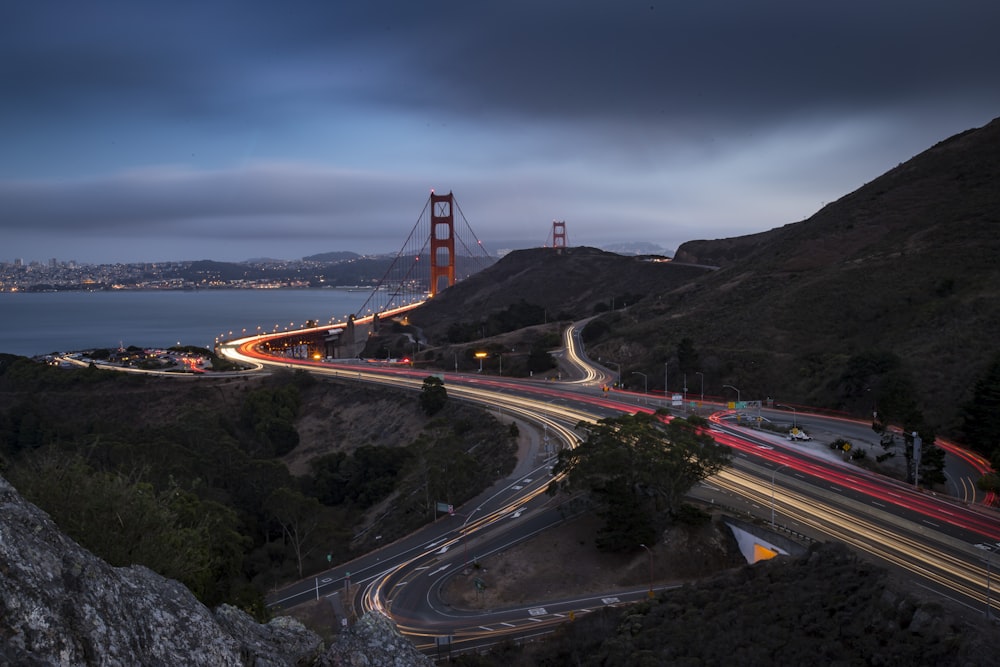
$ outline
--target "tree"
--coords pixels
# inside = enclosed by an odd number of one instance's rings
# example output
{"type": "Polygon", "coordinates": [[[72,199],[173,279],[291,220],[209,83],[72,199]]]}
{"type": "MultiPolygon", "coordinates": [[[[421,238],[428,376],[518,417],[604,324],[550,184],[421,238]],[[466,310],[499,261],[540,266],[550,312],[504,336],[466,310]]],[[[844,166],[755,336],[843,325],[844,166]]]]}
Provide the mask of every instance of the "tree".
{"type": "MultiPolygon", "coordinates": [[[[275,388],[265,387],[251,391],[247,396],[242,407],[242,418],[245,424],[252,428],[262,449],[259,453],[267,458],[281,456],[289,452],[298,445],[299,436],[294,424],[300,408],[301,402],[300,390],[296,384],[289,383],[275,388]]],[[[285,382],[289,382],[289,378],[282,378],[285,382]]]]}
{"type": "Polygon", "coordinates": [[[934,428],[927,423],[915,397],[915,391],[912,383],[906,375],[900,372],[891,372],[885,378],[878,394],[878,410],[874,412],[872,429],[880,435],[882,447],[888,452],[895,444],[895,435],[889,427],[890,423],[898,424],[902,429],[907,479],[908,484],[917,481],[924,486],[929,487],[944,483],[945,452],[934,445],[936,434],[934,428]],[[915,470],[914,433],[918,434],[922,442],[919,472],[915,470]]]}
{"type": "Polygon", "coordinates": [[[530,350],[527,361],[527,368],[532,373],[536,372],[541,373],[551,369],[557,367],[557,363],[550,353],[549,348],[541,344],[535,344],[530,350]]]}
{"type": "Polygon", "coordinates": [[[283,534],[294,551],[299,577],[303,576],[303,563],[306,556],[318,546],[316,535],[320,527],[322,514],[322,506],[316,498],[307,497],[296,491],[282,487],[273,492],[268,499],[266,505],[269,509],[272,518],[281,526],[283,534]]]}
{"type": "Polygon", "coordinates": [[[963,407],[962,418],[962,430],[967,445],[984,456],[996,458],[1000,455],[1000,354],[994,359],[984,375],[975,384],[972,399],[963,407]]]}
{"type": "Polygon", "coordinates": [[[239,534],[239,520],[235,512],[217,503],[198,499],[196,495],[172,485],[158,493],[151,484],[138,480],[139,476],[95,470],[79,456],[65,456],[50,451],[18,467],[12,476],[24,496],[46,510],[64,532],[101,558],[116,566],[142,564],[167,577],[181,581],[207,604],[216,604],[229,598],[232,584],[239,576],[243,550],[249,541],[239,534]]]}
{"type": "Polygon", "coordinates": [[[703,429],[707,422],[698,417],[665,419],[665,413],[637,413],[578,425],[588,433],[585,441],[575,448],[561,451],[553,474],[567,473],[564,480],[554,485],[550,491],[584,492],[591,498],[604,522],[598,537],[599,548],[612,551],[632,549],[638,544],[652,541],[655,532],[680,510],[685,495],[694,484],[720,470],[730,462],[731,453],[727,447],[719,445],[703,429]]]}
{"type": "Polygon", "coordinates": [[[427,416],[432,416],[441,410],[447,402],[447,392],[442,379],[436,376],[428,376],[424,379],[419,400],[421,407],[427,416]]]}

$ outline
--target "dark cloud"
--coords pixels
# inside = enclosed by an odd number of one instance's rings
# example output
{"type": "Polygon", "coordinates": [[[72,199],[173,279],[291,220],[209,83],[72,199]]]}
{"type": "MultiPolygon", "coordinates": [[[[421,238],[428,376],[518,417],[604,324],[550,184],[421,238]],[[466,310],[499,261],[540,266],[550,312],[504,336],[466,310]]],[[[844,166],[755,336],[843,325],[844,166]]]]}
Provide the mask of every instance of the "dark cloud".
{"type": "Polygon", "coordinates": [[[28,245],[31,232],[115,234],[125,230],[165,236],[201,229],[207,238],[292,239],[330,233],[330,239],[386,241],[388,229],[409,229],[428,187],[455,189],[481,229],[528,237],[553,218],[570,218],[578,243],[619,233],[676,246],[695,233],[707,236],[753,232],[801,218],[936,141],[1000,115],[995,66],[1000,60],[1000,3],[987,0],[853,0],[821,4],[789,0],[709,0],[699,3],[572,0],[473,2],[466,0],[271,3],[247,0],[153,3],[113,0],[67,3],[42,0],[3,6],[0,18],[0,229],[28,245]]]}
{"type": "MultiPolygon", "coordinates": [[[[244,169],[203,173],[173,169],[153,170],[89,180],[46,182],[0,182],[0,200],[5,201],[5,214],[0,219],[0,231],[16,230],[29,220],[43,227],[39,230],[54,233],[83,228],[99,231],[116,231],[140,224],[144,229],[171,228],[181,222],[211,219],[275,220],[275,234],[288,234],[288,228],[278,225],[279,221],[301,218],[326,219],[376,219],[394,213],[385,209],[384,186],[369,175],[291,165],[258,165],[244,169]]],[[[389,187],[414,189],[403,176],[389,187]]]]}
{"type": "Polygon", "coordinates": [[[794,1],[674,3],[536,2],[513,0],[502,3],[437,2],[323,3],[290,6],[241,2],[145,4],[129,2],[59,3],[59,10],[16,10],[0,51],[10,66],[4,82],[16,102],[136,104],[179,115],[269,113],[269,104],[294,104],[297,96],[317,97],[332,105],[362,98],[392,108],[407,106],[460,117],[509,115],[516,118],[589,119],[595,122],[719,124],[723,126],[780,119],[806,112],[831,112],[915,102],[934,91],[943,96],[984,87],[1000,57],[1000,41],[993,36],[1000,19],[1000,4],[978,0],[940,2],[860,1],[820,4],[794,1]],[[256,78],[286,78],[283,101],[254,85],[256,78]]]}

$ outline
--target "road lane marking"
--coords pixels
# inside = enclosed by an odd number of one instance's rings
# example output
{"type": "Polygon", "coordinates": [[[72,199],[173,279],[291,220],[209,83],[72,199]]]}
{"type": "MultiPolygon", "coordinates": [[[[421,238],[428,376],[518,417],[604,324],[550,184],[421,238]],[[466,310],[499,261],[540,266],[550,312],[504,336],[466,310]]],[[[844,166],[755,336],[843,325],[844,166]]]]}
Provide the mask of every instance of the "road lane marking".
{"type": "Polygon", "coordinates": [[[529,616],[536,616],[545,615],[548,613],[544,607],[535,607],[537,608],[532,608],[528,610],[529,616]]]}

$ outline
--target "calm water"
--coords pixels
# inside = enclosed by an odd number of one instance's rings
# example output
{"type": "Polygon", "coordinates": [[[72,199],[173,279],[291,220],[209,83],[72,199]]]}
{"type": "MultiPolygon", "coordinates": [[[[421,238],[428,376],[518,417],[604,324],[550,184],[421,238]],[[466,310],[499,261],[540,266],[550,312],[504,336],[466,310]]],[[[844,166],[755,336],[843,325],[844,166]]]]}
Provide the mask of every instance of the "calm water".
{"type": "Polygon", "coordinates": [[[27,356],[99,347],[113,348],[121,344],[142,347],[166,347],[178,344],[212,347],[217,337],[239,336],[245,328],[247,333],[272,330],[314,319],[322,323],[345,318],[363,305],[370,293],[334,289],[270,290],[151,291],[24,293],[0,293],[0,351],[27,356]]]}

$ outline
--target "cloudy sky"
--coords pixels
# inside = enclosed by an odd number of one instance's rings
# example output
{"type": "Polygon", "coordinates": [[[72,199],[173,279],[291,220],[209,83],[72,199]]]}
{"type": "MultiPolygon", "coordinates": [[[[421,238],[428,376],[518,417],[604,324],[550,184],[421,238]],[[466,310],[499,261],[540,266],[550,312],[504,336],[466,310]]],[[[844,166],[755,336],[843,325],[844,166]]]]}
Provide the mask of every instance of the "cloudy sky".
{"type": "Polygon", "coordinates": [[[644,0],[341,0],[269,2],[250,0],[89,0],[85,2],[34,0],[0,6],[0,261],[58,258],[89,262],[298,257],[323,251],[395,252],[417,222],[431,189],[453,191],[467,221],[488,249],[545,244],[554,220],[565,220],[570,246],[645,241],[670,249],[687,240],[742,235],[798,221],[938,141],[1000,116],[1000,3],[995,0],[844,0],[822,3],[793,0],[644,0]]]}

